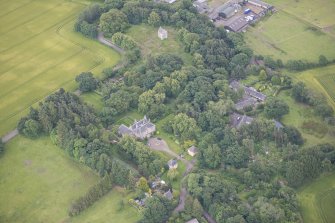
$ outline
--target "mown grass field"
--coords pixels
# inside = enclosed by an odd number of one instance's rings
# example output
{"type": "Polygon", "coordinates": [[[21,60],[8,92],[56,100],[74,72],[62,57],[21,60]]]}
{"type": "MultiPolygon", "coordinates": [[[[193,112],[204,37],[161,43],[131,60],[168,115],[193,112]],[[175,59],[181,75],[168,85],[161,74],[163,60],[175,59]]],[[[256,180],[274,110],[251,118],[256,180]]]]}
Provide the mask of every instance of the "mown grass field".
{"type": "Polygon", "coordinates": [[[296,81],[302,81],[310,88],[316,91],[321,93],[327,98],[329,103],[333,108],[335,111],[335,65],[332,65],[324,67],[315,69],[308,70],[301,72],[291,73],[290,76],[296,81]]]}
{"type": "Polygon", "coordinates": [[[298,17],[306,21],[322,28],[331,27],[335,25],[335,13],[334,15],[335,7],[335,2],[332,0],[301,0],[297,1],[287,0],[267,0],[266,2],[274,5],[278,8],[298,17]]]}
{"type": "MultiPolygon", "coordinates": [[[[320,55],[324,55],[330,59],[335,59],[335,36],[330,35],[321,31],[313,26],[313,25],[299,19],[299,14],[292,15],[284,11],[279,11],[268,17],[264,18],[257,23],[255,27],[250,27],[245,34],[247,44],[254,50],[256,54],[267,55],[271,56],[276,59],[281,59],[285,61],[292,59],[296,60],[301,59],[317,62],[320,55]]],[[[329,15],[331,18],[333,15],[329,15]]]]}
{"type": "Polygon", "coordinates": [[[0,50],[1,54],[0,59],[0,119],[1,123],[0,130],[0,136],[15,128],[18,119],[25,114],[30,106],[35,104],[49,94],[62,87],[68,90],[73,90],[76,86],[74,79],[75,76],[84,71],[91,71],[97,74],[104,68],[115,64],[119,59],[119,55],[107,47],[95,41],[87,39],[79,34],[73,31],[73,24],[79,12],[85,5],[76,1],[56,0],[24,0],[10,1],[0,0],[1,13],[0,14],[0,50]]]}
{"type": "Polygon", "coordinates": [[[93,107],[94,107],[97,112],[100,112],[104,105],[103,106],[102,97],[100,95],[94,92],[88,92],[90,93],[85,93],[80,95],[80,98],[82,98],[82,100],[93,107]]]}
{"type": "Polygon", "coordinates": [[[162,27],[168,31],[168,38],[164,40],[160,40],[157,34],[158,28],[150,26],[146,24],[142,24],[133,26],[128,30],[126,34],[132,37],[137,43],[140,47],[144,56],[152,55],[152,56],[161,54],[166,53],[170,53],[175,54],[179,56],[183,59],[185,63],[192,63],[192,55],[185,53],[181,44],[177,39],[177,31],[172,27],[162,27]]]}
{"type": "Polygon", "coordinates": [[[86,167],[72,160],[65,154],[63,150],[52,144],[48,137],[32,140],[19,136],[6,144],[5,152],[0,159],[0,221],[8,223],[24,222],[28,223],[45,222],[54,223],[64,222],[68,218],[67,211],[72,201],[82,195],[93,185],[98,182],[99,177],[86,167]]]}
{"type": "Polygon", "coordinates": [[[129,199],[134,197],[134,193],[129,192],[124,189],[118,187],[114,187],[111,192],[106,195],[100,200],[80,215],[75,217],[71,219],[71,223],[85,223],[102,222],[125,223],[125,222],[130,223],[134,223],[140,220],[141,216],[140,212],[134,207],[128,204],[129,199]],[[123,200],[124,206],[120,205],[123,200]]]}
{"type": "Polygon", "coordinates": [[[321,177],[317,179],[313,182],[305,186],[298,191],[298,200],[300,201],[301,207],[302,216],[305,223],[330,223],[335,222],[335,214],[334,210],[335,202],[335,172],[333,174],[321,177]]]}
{"type": "Polygon", "coordinates": [[[281,122],[286,125],[294,126],[294,127],[298,128],[302,135],[305,140],[305,146],[311,146],[316,145],[322,143],[330,143],[335,145],[334,137],[329,133],[334,130],[335,126],[328,126],[318,117],[314,114],[311,108],[303,104],[298,103],[294,101],[291,97],[289,91],[283,91],[277,96],[286,102],[289,106],[290,112],[282,118],[281,122]],[[312,125],[312,128],[307,129],[306,127],[312,125]]]}

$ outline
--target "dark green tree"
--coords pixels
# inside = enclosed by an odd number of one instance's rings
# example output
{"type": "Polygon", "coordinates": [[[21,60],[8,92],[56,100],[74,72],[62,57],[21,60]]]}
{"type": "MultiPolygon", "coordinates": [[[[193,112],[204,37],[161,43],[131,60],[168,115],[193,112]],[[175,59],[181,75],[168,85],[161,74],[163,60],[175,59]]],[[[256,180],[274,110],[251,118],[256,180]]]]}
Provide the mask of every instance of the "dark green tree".
{"type": "Polygon", "coordinates": [[[80,74],[75,78],[75,79],[78,84],[79,82],[79,90],[83,92],[87,92],[95,90],[97,88],[97,84],[98,82],[96,78],[94,78],[92,73],[90,72],[84,72],[80,74]]]}

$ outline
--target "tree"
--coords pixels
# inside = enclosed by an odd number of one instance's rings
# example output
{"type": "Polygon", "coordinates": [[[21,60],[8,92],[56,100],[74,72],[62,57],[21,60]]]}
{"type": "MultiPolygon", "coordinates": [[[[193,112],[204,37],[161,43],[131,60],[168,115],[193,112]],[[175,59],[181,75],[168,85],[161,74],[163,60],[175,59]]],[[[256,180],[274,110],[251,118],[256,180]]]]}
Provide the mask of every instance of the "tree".
{"type": "Polygon", "coordinates": [[[119,32],[124,32],[129,26],[128,19],[126,15],[122,12],[119,10],[115,9],[111,9],[110,11],[101,15],[100,20],[100,29],[107,35],[105,36],[111,37],[114,33],[119,32]]]}
{"type": "Polygon", "coordinates": [[[4,144],[0,138],[0,156],[3,154],[4,150],[4,144]]]}
{"type": "Polygon", "coordinates": [[[159,26],[161,22],[161,18],[160,18],[159,14],[153,11],[153,12],[150,13],[148,20],[148,24],[153,25],[151,26],[157,27],[159,26]]]}
{"type": "Polygon", "coordinates": [[[289,113],[289,108],[287,104],[282,100],[277,98],[269,98],[266,102],[264,108],[265,115],[269,118],[279,119],[284,115],[289,113]]]}
{"type": "Polygon", "coordinates": [[[199,129],[194,119],[189,117],[185,114],[184,113],[180,113],[173,118],[172,123],[172,127],[174,134],[178,136],[182,141],[193,139],[195,139],[197,134],[199,133],[199,129]]]}
{"type": "Polygon", "coordinates": [[[42,129],[40,123],[37,121],[32,119],[28,119],[24,124],[23,134],[28,137],[33,138],[35,138],[39,136],[41,132],[42,129]]]}
{"type": "Polygon", "coordinates": [[[143,221],[141,222],[150,223],[155,223],[166,222],[166,221],[169,217],[172,210],[172,206],[171,201],[170,201],[166,198],[160,195],[153,195],[152,197],[148,198],[146,202],[146,206],[143,212],[143,221]]]}
{"type": "Polygon", "coordinates": [[[206,166],[207,166],[210,168],[217,168],[221,163],[222,159],[222,155],[220,147],[216,144],[212,144],[214,145],[210,145],[203,151],[203,155],[206,166]]]}
{"type": "Polygon", "coordinates": [[[262,81],[266,81],[267,79],[267,74],[265,70],[261,70],[259,74],[259,80],[262,81]]]}
{"type": "Polygon", "coordinates": [[[307,88],[306,90],[306,86],[303,82],[299,82],[295,84],[294,84],[292,88],[292,96],[295,100],[299,102],[308,103],[309,101],[309,94],[307,88]]]}
{"type": "Polygon", "coordinates": [[[144,192],[148,192],[150,188],[149,187],[147,180],[143,177],[141,177],[136,184],[138,189],[144,192]]]}
{"type": "Polygon", "coordinates": [[[95,90],[97,87],[97,83],[98,83],[97,79],[94,78],[92,73],[90,72],[84,72],[80,74],[75,78],[75,79],[78,84],[79,82],[79,90],[83,92],[87,92],[95,90]]]}
{"type": "Polygon", "coordinates": [[[326,66],[329,62],[327,58],[323,55],[320,55],[319,58],[319,65],[324,66],[326,66]]]}
{"type": "Polygon", "coordinates": [[[167,177],[172,181],[176,180],[177,177],[179,173],[177,169],[170,169],[167,174],[167,177]]]}
{"type": "Polygon", "coordinates": [[[281,80],[279,76],[275,75],[271,78],[271,83],[274,85],[280,85],[281,84],[281,80]]]}

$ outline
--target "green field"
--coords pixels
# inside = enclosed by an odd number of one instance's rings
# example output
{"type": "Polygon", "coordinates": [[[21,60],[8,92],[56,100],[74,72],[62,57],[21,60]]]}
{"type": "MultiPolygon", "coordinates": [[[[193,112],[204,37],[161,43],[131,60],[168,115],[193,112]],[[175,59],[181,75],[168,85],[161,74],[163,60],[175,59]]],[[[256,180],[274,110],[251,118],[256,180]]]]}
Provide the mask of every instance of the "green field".
{"type": "Polygon", "coordinates": [[[301,188],[298,192],[298,198],[300,202],[301,206],[301,210],[303,217],[304,223],[330,223],[335,222],[335,214],[334,210],[335,204],[335,173],[327,176],[323,176],[317,179],[312,183],[301,188]]]}
{"type": "Polygon", "coordinates": [[[331,27],[335,25],[335,13],[334,15],[335,7],[335,1],[331,0],[298,0],[294,1],[290,0],[267,0],[266,2],[272,4],[278,8],[292,15],[295,15],[301,19],[313,24],[314,25],[323,28],[331,27]]]}
{"type": "Polygon", "coordinates": [[[281,91],[278,97],[286,102],[289,106],[290,112],[286,115],[281,120],[283,124],[293,126],[299,129],[304,139],[306,139],[305,146],[311,146],[316,145],[322,143],[330,143],[335,145],[334,137],[329,134],[329,130],[335,127],[328,126],[318,117],[316,117],[312,110],[309,106],[295,102],[291,97],[289,91],[281,91]],[[304,123],[317,123],[317,125],[313,125],[313,129],[304,129],[304,123]],[[317,128],[321,126],[321,129],[317,128]]]}
{"type": "Polygon", "coordinates": [[[246,33],[245,36],[247,44],[258,54],[271,56],[276,59],[281,59],[284,61],[291,59],[305,59],[305,60],[317,62],[320,55],[324,55],[329,59],[335,59],[335,37],[323,32],[318,29],[314,28],[312,24],[307,23],[294,16],[283,11],[279,11],[268,17],[267,17],[258,22],[255,27],[250,27],[246,33]]]}
{"type": "Polygon", "coordinates": [[[24,0],[10,1],[0,0],[1,12],[0,17],[1,21],[0,32],[0,98],[1,102],[0,107],[0,136],[14,128],[19,118],[25,114],[30,106],[36,103],[52,92],[62,87],[69,90],[73,90],[76,86],[74,81],[74,77],[83,71],[91,71],[97,74],[104,68],[115,64],[120,58],[118,54],[107,47],[95,41],[90,40],[73,31],[73,24],[78,13],[85,5],[74,1],[58,0],[24,0]]]}
{"type": "Polygon", "coordinates": [[[302,72],[292,73],[290,75],[294,80],[299,81],[303,81],[308,87],[325,95],[328,100],[329,103],[333,108],[335,111],[335,65],[331,65],[329,66],[315,69],[307,70],[302,72]]]}
{"type": "Polygon", "coordinates": [[[94,92],[90,92],[88,93],[84,93],[80,95],[80,98],[82,98],[84,102],[85,102],[95,108],[97,112],[100,112],[104,105],[103,106],[102,97],[100,95],[94,92]]]}
{"type": "Polygon", "coordinates": [[[129,199],[134,197],[134,194],[127,191],[121,188],[116,187],[108,194],[79,216],[73,218],[71,222],[76,223],[89,223],[98,222],[129,223],[134,223],[140,220],[141,216],[137,209],[133,207],[128,204],[129,199]],[[122,209],[120,204],[123,200],[124,206],[122,209]]]}
{"type": "Polygon", "coordinates": [[[68,217],[67,210],[73,200],[84,194],[88,188],[98,182],[99,177],[86,167],[72,160],[65,155],[64,151],[53,145],[48,137],[35,140],[30,140],[19,136],[6,144],[4,155],[0,159],[0,221],[9,223],[24,222],[28,223],[45,222],[55,223],[64,222],[68,217]]]}
{"type": "Polygon", "coordinates": [[[156,55],[164,53],[170,53],[175,54],[179,56],[183,59],[185,63],[191,63],[193,57],[189,54],[185,53],[181,44],[177,39],[177,31],[170,27],[162,27],[168,31],[168,38],[164,40],[160,40],[157,35],[158,28],[150,26],[146,24],[137,25],[133,26],[127,31],[127,35],[131,36],[137,43],[141,48],[142,53],[145,57],[149,55],[156,55]]]}

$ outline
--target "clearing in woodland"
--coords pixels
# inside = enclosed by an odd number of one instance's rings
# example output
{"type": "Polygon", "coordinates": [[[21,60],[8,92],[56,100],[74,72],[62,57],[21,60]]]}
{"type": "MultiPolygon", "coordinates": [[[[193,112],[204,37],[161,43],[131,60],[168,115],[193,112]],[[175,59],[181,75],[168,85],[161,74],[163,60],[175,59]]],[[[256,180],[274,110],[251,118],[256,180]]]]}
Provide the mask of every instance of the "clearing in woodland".
{"type": "Polygon", "coordinates": [[[116,64],[120,57],[118,54],[109,48],[95,41],[88,39],[73,31],[73,25],[79,12],[86,6],[82,4],[74,1],[58,0],[22,0],[12,1],[0,0],[0,5],[1,9],[0,16],[1,21],[0,32],[0,102],[0,120],[1,124],[0,129],[0,135],[4,135],[7,132],[15,128],[18,120],[27,113],[29,107],[35,104],[49,94],[62,87],[68,90],[73,90],[76,85],[74,80],[75,76],[84,71],[91,71],[98,74],[103,68],[116,64]]]}
{"type": "Polygon", "coordinates": [[[67,211],[73,201],[87,192],[89,188],[99,181],[99,177],[88,168],[70,159],[63,150],[52,144],[48,137],[32,140],[19,136],[6,144],[4,155],[0,159],[0,201],[1,222],[13,223],[16,222],[24,222],[28,223],[45,222],[55,223],[64,222],[69,218],[67,211]]]}

